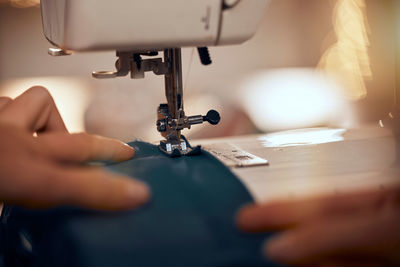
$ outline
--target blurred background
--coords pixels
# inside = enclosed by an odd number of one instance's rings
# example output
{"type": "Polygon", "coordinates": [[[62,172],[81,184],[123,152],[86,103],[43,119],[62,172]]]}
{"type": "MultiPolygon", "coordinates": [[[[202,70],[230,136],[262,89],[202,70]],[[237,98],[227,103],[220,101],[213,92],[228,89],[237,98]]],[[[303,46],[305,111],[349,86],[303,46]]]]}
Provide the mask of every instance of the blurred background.
{"type": "MultiPolygon", "coordinates": [[[[283,130],[324,126],[336,128],[356,128],[364,124],[375,124],[388,113],[400,95],[396,93],[396,84],[400,83],[396,70],[399,60],[400,45],[395,45],[399,38],[396,15],[400,15],[400,0],[272,0],[254,38],[242,45],[210,48],[213,64],[207,67],[201,65],[195,50],[191,48],[183,48],[183,61],[185,108],[188,115],[204,114],[213,107],[222,114],[222,123],[218,127],[196,126],[187,134],[192,138],[202,138],[273,132],[283,130]]],[[[46,53],[50,45],[43,36],[39,4],[39,0],[0,0],[0,95],[16,96],[33,85],[42,85],[48,88],[53,95],[70,132],[86,131],[128,141],[139,138],[149,141],[161,139],[155,128],[156,112],[159,103],[165,102],[163,77],[148,74],[144,80],[133,80],[126,78],[107,80],[96,80],[91,77],[92,70],[113,70],[116,52],[100,52],[53,58],[46,53]]]]}

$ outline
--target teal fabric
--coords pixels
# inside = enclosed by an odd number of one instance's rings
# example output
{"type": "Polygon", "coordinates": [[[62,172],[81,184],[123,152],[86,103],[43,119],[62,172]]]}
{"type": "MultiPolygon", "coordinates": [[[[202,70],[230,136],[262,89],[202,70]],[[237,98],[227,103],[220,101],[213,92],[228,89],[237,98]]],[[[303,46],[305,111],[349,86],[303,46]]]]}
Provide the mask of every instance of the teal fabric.
{"type": "Polygon", "coordinates": [[[3,230],[6,234],[6,261],[9,266],[76,266],[95,267],[110,266],[116,267],[123,266],[273,266],[274,264],[264,259],[261,249],[267,235],[245,234],[239,231],[235,225],[235,215],[240,207],[252,201],[250,194],[230,170],[205,151],[201,155],[189,157],[170,158],[161,153],[156,146],[142,142],[132,142],[137,154],[133,160],[108,166],[108,170],[129,175],[145,182],[151,187],[152,198],[149,203],[137,210],[120,213],[103,213],[66,207],[45,211],[30,211],[14,207],[7,207],[2,218],[3,230]],[[32,252],[21,242],[21,235],[32,244],[32,252]]]}

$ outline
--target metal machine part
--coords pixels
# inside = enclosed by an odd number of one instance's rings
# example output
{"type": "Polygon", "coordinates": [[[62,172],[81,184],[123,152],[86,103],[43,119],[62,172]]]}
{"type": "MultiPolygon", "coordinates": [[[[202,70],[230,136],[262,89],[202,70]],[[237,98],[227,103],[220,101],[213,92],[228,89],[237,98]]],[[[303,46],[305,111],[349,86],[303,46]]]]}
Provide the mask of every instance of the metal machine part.
{"type": "Polygon", "coordinates": [[[211,153],[212,154],[228,167],[242,168],[243,167],[252,167],[265,166],[269,165],[269,161],[265,159],[252,154],[242,149],[236,145],[232,143],[218,143],[214,144],[208,144],[203,146],[203,149],[211,153]]]}
{"type": "Polygon", "coordinates": [[[181,47],[197,47],[202,64],[207,65],[212,63],[207,46],[215,46],[239,44],[245,42],[253,36],[270,0],[254,0],[250,1],[232,0],[171,0],[167,1],[149,0],[131,0],[97,1],[94,6],[92,1],[41,0],[42,21],[44,34],[50,43],[58,48],[49,50],[49,54],[56,56],[68,55],[72,52],[97,51],[117,51],[116,71],[108,71],[92,72],[93,77],[101,79],[125,76],[130,74],[133,79],[144,78],[146,72],[152,72],[157,75],[165,75],[165,87],[167,103],[160,106],[158,114],[157,128],[166,139],[160,143],[160,149],[170,156],[189,155],[194,151],[181,134],[181,130],[206,121],[215,125],[221,119],[216,111],[209,111],[206,116],[186,116],[184,111],[183,96],[181,54],[181,47]],[[160,51],[164,51],[164,58],[156,57],[160,51]],[[154,7],[162,11],[154,15],[154,7]]]}
{"type": "Polygon", "coordinates": [[[48,54],[52,56],[66,56],[71,55],[71,52],[58,48],[49,48],[48,50],[48,54]]]}
{"type": "Polygon", "coordinates": [[[166,75],[168,72],[168,64],[163,62],[161,58],[155,58],[142,60],[142,56],[157,56],[159,52],[143,52],[139,53],[131,52],[116,52],[118,59],[115,64],[116,68],[116,71],[97,71],[92,73],[92,77],[100,79],[105,79],[125,76],[130,73],[132,79],[140,79],[145,77],[145,72],[153,71],[157,75],[166,75]]]}
{"type": "MultiPolygon", "coordinates": [[[[200,146],[192,148],[186,139],[180,132],[184,129],[190,129],[192,125],[201,124],[206,121],[213,125],[219,124],[220,116],[217,111],[211,110],[205,115],[186,116],[184,111],[183,98],[182,65],[181,52],[180,48],[164,49],[164,60],[161,58],[152,58],[158,55],[158,51],[145,51],[139,52],[131,51],[117,52],[118,59],[115,64],[117,70],[113,71],[101,71],[93,72],[92,76],[99,79],[120,77],[130,74],[132,79],[137,79],[144,78],[146,72],[152,72],[157,75],[165,75],[165,92],[167,103],[161,104],[158,108],[158,112],[157,129],[166,140],[160,141],[159,149],[171,157],[175,157],[185,155],[192,155],[200,153],[200,146]],[[142,56],[151,57],[143,60],[142,56]]],[[[201,61],[205,65],[211,64],[211,60],[207,47],[202,47],[198,49],[201,61]]]]}

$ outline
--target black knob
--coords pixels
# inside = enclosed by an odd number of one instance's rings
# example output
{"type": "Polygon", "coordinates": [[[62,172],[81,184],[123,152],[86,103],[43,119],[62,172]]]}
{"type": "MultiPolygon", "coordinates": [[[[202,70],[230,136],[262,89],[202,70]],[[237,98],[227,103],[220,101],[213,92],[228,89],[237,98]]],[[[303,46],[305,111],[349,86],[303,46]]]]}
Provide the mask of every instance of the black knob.
{"type": "Polygon", "coordinates": [[[220,121],[221,118],[219,113],[218,112],[214,110],[210,110],[206,115],[207,116],[203,116],[203,120],[208,122],[213,125],[217,125],[220,121]]]}
{"type": "Polygon", "coordinates": [[[210,65],[212,62],[209,52],[208,48],[206,47],[198,47],[198,50],[201,62],[204,65],[210,65]]]}
{"type": "Polygon", "coordinates": [[[163,120],[158,120],[156,126],[157,124],[157,130],[160,132],[165,132],[167,130],[167,126],[165,120],[161,119],[163,120]]]}

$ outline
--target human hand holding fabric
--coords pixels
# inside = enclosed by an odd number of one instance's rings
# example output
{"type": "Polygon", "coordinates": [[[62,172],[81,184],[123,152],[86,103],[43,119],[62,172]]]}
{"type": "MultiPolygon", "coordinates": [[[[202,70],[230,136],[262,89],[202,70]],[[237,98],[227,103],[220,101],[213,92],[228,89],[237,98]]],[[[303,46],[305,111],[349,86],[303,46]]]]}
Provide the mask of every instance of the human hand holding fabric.
{"type": "Polygon", "coordinates": [[[85,166],[81,163],[96,160],[104,160],[123,161],[134,157],[134,149],[119,141],[83,133],[77,134],[69,134],[53,100],[48,91],[42,87],[33,87],[13,100],[6,97],[0,97],[0,202],[32,208],[46,208],[59,205],[71,205],[103,210],[121,210],[135,208],[147,202],[150,195],[148,187],[143,183],[121,175],[113,174],[101,168],[85,166]]]}
{"type": "Polygon", "coordinates": [[[239,212],[237,220],[238,226],[243,230],[249,232],[272,231],[284,231],[267,242],[264,249],[268,258],[284,264],[322,266],[398,266],[400,262],[400,186],[394,186],[383,190],[373,190],[349,193],[332,196],[324,196],[294,201],[282,201],[261,205],[251,205],[244,208],[239,212]]]}

